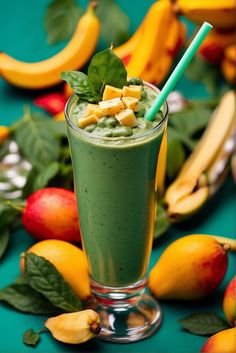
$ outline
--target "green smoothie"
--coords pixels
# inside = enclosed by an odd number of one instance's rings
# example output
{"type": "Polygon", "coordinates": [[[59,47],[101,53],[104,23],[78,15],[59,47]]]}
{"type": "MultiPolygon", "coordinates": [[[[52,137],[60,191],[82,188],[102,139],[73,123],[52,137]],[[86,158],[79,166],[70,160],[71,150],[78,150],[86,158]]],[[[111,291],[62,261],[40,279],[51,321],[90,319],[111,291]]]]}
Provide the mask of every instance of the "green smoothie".
{"type": "Polygon", "coordinates": [[[75,187],[77,195],[80,225],[84,248],[87,255],[92,279],[106,286],[118,287],[130,285],[142,278],[146,273],[151,251],[156,210],[156,190],[155,185],[158,156],[166,123],[167,109],[165,105],[153,122],[149,122],[144,119],[145,112],[150,106],[157,93],[151,86],[144,86],[142,90],[142,97],[139,103],[139,110],[135,113],[137,120],[137,125],[133,127],[121,126],[113,116],[102,117],[97,123],[89,125],[82,129],[78,127],[78,123],[82,116],[88,103],[79,99],[74,95],[70,100],[67,107],[68,134],[73,164],[75,187]]]}

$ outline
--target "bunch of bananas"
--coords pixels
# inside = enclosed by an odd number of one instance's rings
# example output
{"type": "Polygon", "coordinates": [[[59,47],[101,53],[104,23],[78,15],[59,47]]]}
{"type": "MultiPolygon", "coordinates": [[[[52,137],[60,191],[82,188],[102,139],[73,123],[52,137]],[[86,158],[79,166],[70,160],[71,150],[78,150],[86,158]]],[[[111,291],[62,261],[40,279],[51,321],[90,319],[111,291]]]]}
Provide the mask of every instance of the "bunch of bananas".
{"type": "Polygon", "coordinates": [[[61,81],[60,74],[62,71],[79,69],[88,61],[96,47],[100,29],[100,24],[94,12],[94,3],[91,2],[85,14],[81,18],[73,35],[66,47],[57,54],[50,58],[39,62],[31,63],[22,62],[15,59],[4,53],[0,52],[0,73],[3,78],[13,85],[29,89],[39,89],[49,87],[58,83],[61,81]]]}
{"type": "Polygon", "coordinates": [[[236,99],[234,91],[228,91],[222,98],[218,106],[214,112],[210,122],[202,137],[193,152],[183,165],[181,170],[175,181],[170,185],[165,194],[165,200],[167,207],[167,212],[170,220],[174,222],[183,220],[201,208],[207,200],[219,187],[224,180],[227,174],[229,161],[235,150],[235,125],[236,99]]]}
{"type": "Polygon", "coordinates": [[[168,0],[162,0],[160,1],[156,1],[150,8],[138,29],[128,41],[119,47],[114,49],[114,52],[124,61],[129,77],[140,77],[144,80],[154,83],[158,85],[164,80],[170,70],[176,55],[184,43],[186,35],[186,28],[184,24],[179,21],[175,11],[174,5],[168,0]]]}

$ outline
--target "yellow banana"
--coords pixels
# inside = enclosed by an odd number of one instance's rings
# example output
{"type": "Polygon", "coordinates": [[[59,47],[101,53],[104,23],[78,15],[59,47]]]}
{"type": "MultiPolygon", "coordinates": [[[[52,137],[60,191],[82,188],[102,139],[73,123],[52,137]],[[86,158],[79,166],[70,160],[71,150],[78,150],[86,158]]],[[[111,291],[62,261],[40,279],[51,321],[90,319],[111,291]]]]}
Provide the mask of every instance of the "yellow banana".
{"type": "Polygon", "coordinates": [[[143,33],[142,33],[140,41],[143,45],[139,45],[133,53],[131,58],[126,68],[130,77],[142,77],[142,73],[147,66],[152,56],[158,56],[158,52],[162,47],[163,40],[159,40],[165,36],[166,27],[166,23],[168,23],[173,7],[171,3],[167,0],[163,1],[154,2],[151,8],[147,17],[147,21],[148,25],[144,27],[143,33]]]}
{"type": "Polygon", "coordinates": [[[181,220],[194,213],[205,203],[209,196],[217,190],[227,175],[227,164],[229,159],[232,154],[232,143],[234,127],[235,107],[235,95],[233,91],[228,91],[222,98],[219,105],[213,114],[212,119],[203,136],[193,152],[183,166],[176,180],[168,188],[165,195],[165,201],[167,205],[167,212],[169,217],[173,222],[181,220]]]}
{"type": "MultiPolygon", "coordinates": [[[[155,55],[151,58],[149,67],[146,67],[144,71],[141,76],[145,80],[149,82],[155,83],[157,85],[163,81],[170,70],[173,63],[174,58],[177,52],[178,52],[184,41],[186,36],[186,29],[185,25],[180,22],[173,12],[170,21],[166,27],[165,41],[162,43],[162,47],[158,53],[155,51],[155,55]]],[[[159,38],[159,41],[163,40],[159,38]]]]}
{"type": "Polygon", "coordinates": [[[179,12],[194,22],[200,25],[205,21],[209,22],[216,28],[222,29],[229,28],[234,28],[236,19],[236,5],[235,0],[200,0],[176,0],[175,5],[177,12],[179,12]]]}
{"type": "Polygon", "coordinates": [[[98,38],[100,26],[99,21],[95,15],[92,3],[91,2],[86,13],[81,18],[73,35],[66,47],[57,54],[46,60],[34,63],[28,63],[16,60],[4,53],[0,53],[0,75],[10,83],[17,86],[29,89],[40,89],[54,85],[60,82],[60,72],[68,70],[73,70],[81,68],[92,54],[96,46],[98,38]]]}

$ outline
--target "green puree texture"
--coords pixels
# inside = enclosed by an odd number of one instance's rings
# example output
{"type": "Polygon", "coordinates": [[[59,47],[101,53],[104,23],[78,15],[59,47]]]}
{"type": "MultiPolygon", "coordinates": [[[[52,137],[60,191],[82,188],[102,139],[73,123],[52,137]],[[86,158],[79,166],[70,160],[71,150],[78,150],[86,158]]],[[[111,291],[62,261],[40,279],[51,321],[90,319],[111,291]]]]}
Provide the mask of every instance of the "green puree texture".
{"type": "MultiPolygon", "coordinates": [[[[147,127],[141,127],[139,131],[146,132],[141,138],[136,129],[131,137],[116,138],[95,138],[93,132],[89,134],[80,129],[75,129],[69,126],[68,131],[74,171],[74,175],[78,204],[80,223],[83,243],[88,259],[92,278],[101,284],[115,287],[128,285],[140,279],[145,275],[149,261],[153,236],[153,227],[155,211],[155,180],[157,161],[160,146],[162,139],[164,126],[147,134],[147,127]],[[140,138],[132,138],[138,134],[140,138]]],[[[78,114],[78,102],[72,101],[69,110],[69,115],[73,117],[78,114]]],[[[108,129],[112,130],[114,127],[95,128],[100,132],[108,129]]],[[[144,99],[148,103],[148,98],[144,99]]]]}

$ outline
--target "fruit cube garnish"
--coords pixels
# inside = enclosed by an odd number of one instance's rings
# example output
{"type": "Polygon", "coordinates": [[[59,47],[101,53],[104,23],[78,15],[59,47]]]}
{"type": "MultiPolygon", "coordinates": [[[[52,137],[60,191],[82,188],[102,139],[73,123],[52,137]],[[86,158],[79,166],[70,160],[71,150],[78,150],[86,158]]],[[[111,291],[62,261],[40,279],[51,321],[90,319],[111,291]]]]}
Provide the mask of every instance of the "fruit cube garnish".
{"type": "Polygon", "coordinates": [[[135,127],[137,124],[137,120],[133,111],[134,110],[127,108],[129,109],[125,109],[119,113],[115,115],[116,119],[119,121],[120,125],[128,126],[131,127],[135,127]]]}
{"type": "Polygon", "coordinates": [[[141,86],[135,85],[131,85],[129,86],[124,86],[123,89],[123,97],[134,97],[140,100],[141,98],[141,86]]]}
{"type": "Polygon", "coordinates": [[[122,96],[122,89],[120,89],[116,87],[108,85],[106,85],[103,93],[103,98],[101,99],[105,100],[109,100],[115,98],[121,98],[122,96]]]}
{"type": "Polygon", "coordinates": [[[135,111],[137,111],[138,106],[138,102],[139,102],[138,98],[132,97],[122,97],[122,101],[125,107],[125,108],[129,108],[135,111]]]}
{"type": "Polygon", "coordinates": [[[100,109],[98,104],[88,104],[85,110],[84,117],[88,117],[89,115],[94,114],[99,118],[102,117],[102,113],[100,109]]]}
{"type": "Polygon", "coordinates": [[[103,116],[107,116],[106,115],[110,116],[114,115],[119,112],[123,110],[124,108],[123,102],[122,102],[120,98],[115,98],[108,100],[99,102],[99,106],[103,116]]]}
{"type": "Polygon", "coordinates": [[[82,128],[86,127],[88,125],[98,123],[96,122],[100,119],[94,114],[92,114],[87,117],[80,119],[78,122],[79,127],[82,128]]]}

